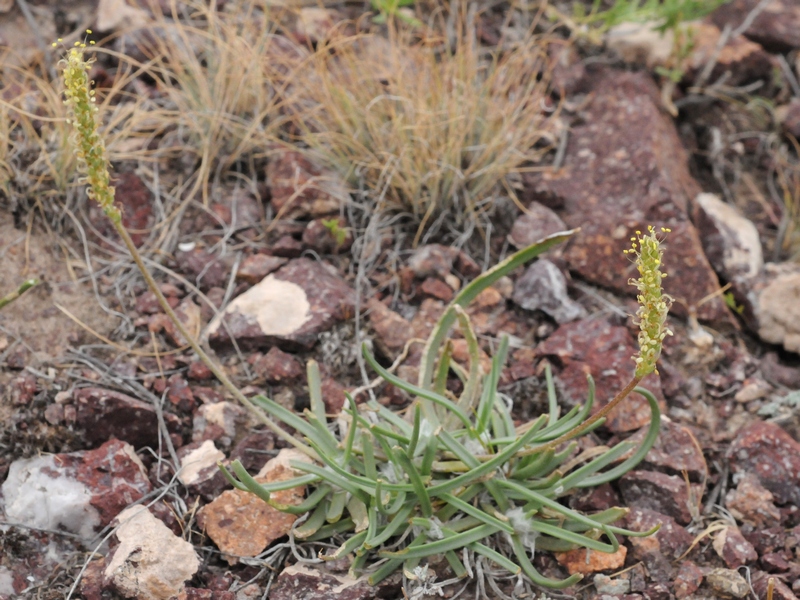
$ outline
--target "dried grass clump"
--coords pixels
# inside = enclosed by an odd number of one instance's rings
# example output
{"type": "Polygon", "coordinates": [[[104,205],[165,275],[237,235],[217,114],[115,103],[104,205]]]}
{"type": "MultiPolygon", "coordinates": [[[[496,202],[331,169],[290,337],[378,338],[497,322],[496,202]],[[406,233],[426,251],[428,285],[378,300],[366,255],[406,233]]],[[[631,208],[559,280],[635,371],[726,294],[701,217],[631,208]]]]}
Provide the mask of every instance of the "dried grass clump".
{"type": "Polygon", "coordinates": [[[208,197],[208,184],[238,162],[251,160],[254,154],[262,153],[276,142],[280,96],[276,87],[279,75],[283,80],[285,55],[292,52],[276,38],[270,15],[252,0],[227,3],[225,12],[219,12],[206,1],[183,2],[180,14],[173,0],[171,14],[157,14],[156,20],[129,36],[139,47],[131,52],[148,58],[144,70],[154,79],[161,96],[156,102],[158,109],[149,115],[151,123],[158,122],[165,135],[160,146],[181,157],[181,161],[197,173],[193,192],[201,190],[205,202],[208,197]]]}
{"type": "Polygon", "coordinates": [[[381,208],[408,213],[419,223],[417,238],[444,213],[459,226],[491,214],[493,202],[500,194],[515,196],[508,177],[541,159],[549,117],[542,107],[548,91],[546,58],[541,39],[530,35],[510,50],[489,55],[470,34],[459,35],[452,47],[440,39],[416,41],[410,35],[390,30],[388,39],[375,35],[339,36],[320,44],[304,70],[298,70],[290,103],[301,138],[317,157],[381,200],[381,208]]]}

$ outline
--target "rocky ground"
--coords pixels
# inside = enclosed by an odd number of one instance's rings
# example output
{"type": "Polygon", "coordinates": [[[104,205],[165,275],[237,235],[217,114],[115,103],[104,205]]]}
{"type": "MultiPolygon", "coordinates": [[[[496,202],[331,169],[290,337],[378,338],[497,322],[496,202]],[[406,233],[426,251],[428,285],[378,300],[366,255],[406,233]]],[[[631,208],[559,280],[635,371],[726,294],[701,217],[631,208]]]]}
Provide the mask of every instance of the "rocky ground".
{"type": "MultiPolygon", "coordinates": [[[[510,253],[558,230],[581,228],[568,242],[482,293],[467,310],[488,359],[501,334],[509,335],[512,349],[500,383],[521,423],[538,415],[544,405],[544,367],[552,364],[560,400],[568,408],[586,398],[586,373],[594,375],[600,406],[629,380],[635,346],[633,267],[623,253],[632,231],[651,225],[671,228],[666,244],[667,291],[674,299],[659,375],[645,380],[666,414],[659,440],[638,468],[614,483],[568,497],[570,507],[591,512],[618,505],[630,508],[624,526],[639,531],[662,525],[653,537],[628,539],[616,555],[538,552],[534,564],[547,575],[586,574],[582,584],[550,597],[604,598],[796,598],[800,591],[800,272],[798,262],[800,96],[796,61],[800,47],[800,5],[784,1],[734,0],[697,25],[695,43],[676,86],[656,68],[667,63],[654,36],[609,31],[603,46],[567,42],[569,26],[555,28],[564,43],[552,45],[552,108],[558,107],[560,128],[543,168],[524,173],[514,181],[522,206],[500,199],[488,233],[461,236],[440,232],[414,246],[415,225],[399,221],[373,229],[354,209],[347,181],[294,150],[274,155],[250,187],[225,182],[208,202],[181,211],[173,253],[150,252],[163,292],[189,329],[201,333],[247,396],[262,393],[299,412],[308,405],[305,361],[319,361],[326,408],[335,414],[345,402],[344,392],[365,384],[359,344],[366,340],[389,365],[409,349],[397,373],[411,379],[419,360],[419,345],[460,287],[510,253]]],[[[424,597],[397,576],[375,588],[347,577],[347,559],[319,565],[310,560],[324,545],[294,545],[286,536],[296,517],[276,512],[252,495],[232,489],[215,465],[239,459],[267,482],[290,477],[289,450],[222,389],[192,353],[132,268],[111,255],[115,242],[101,214],[85,205],[71,225],[56,231],[46,208],[14,199],[15,180],[0,193],[0,280],[3,294],[24,278],[35,275],[44,282],[0,313],[0,511],[0,598],[325,599],[424,597]]],[[[115,186],[129,226],[143,245],[165,216],[153,171],[119,163],[115,186]]],[[[611,415],[595,442],[642,438],[650,412],[634,397],[611,415]]],[[[299,24],[279,33],[287,47],[304,44],[355,10],[345,5],[314,13],[313,35],[299,24]]],[[[506,4],[478,12],[478,29],[483,44],[497,43],[506,4]]],[[[514,586],[493,589],[458,582],[428,592],[500,597],[514,586]]],[[[403,392],[378,386],[373,392],[383,404],[401,410],[410,400],[403,392]]],[[[38,19],[60,18],[58,3],[30,2],[38,19]]],[[[0,16],[8,44],[13,23],[25,23],[18,6],[0,16]]],[[[76,2],[66,14],[96,20],[97,15],[76,2]]],[[[466,361],[466,343],[455,339],[454,357],[466,361]]],[[[287,503],[303,496],[297,489],[285,491],[287,503]]]]}

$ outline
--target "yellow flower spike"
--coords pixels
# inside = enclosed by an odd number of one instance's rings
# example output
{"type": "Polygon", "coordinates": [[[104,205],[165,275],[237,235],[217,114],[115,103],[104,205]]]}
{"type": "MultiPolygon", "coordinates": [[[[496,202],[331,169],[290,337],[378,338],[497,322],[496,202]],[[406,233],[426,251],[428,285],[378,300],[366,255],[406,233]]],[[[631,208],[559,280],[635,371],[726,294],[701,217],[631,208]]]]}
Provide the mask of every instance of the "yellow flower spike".
{"type": "Polygon", "coordinates": [[[114,203],[114,188],[109,185],[109,165],[102,137],[100,133],[96,117],[97,109],[88,74],[91,62],[85,59],[84,52],[85,44],[76,43],[77,48],[73,47],[61,62],[65,87],[66,104],[70,113],[70,122],[74,129],[73,141],[80,170],[84,173],[89,186],[88,195],[97,202],[109,218],[116,223],[121,222],[121,213],[114,203]]]}
{"type": "MultiPolygon", "coordinates": [[[[632,244],[632,249],[625,251],[625,254],[634,254],[638,272],[640,273],[639,279],[631,279],[629,283],[637,287],[638,292],[637,299],[640,305],[636,316],[640,331],[638,337],[639,353],[633,357],[636,364],[635,377],[641,378],[652,372],[657,372],[656,364],[660,355],[664,338],[672,333],[665,325],[667,315],[673,299],[662,292],[662,280],[668,275],[661,271],[663,253],[662,240],[657,235],[653,226],[649,226],[647,234],[643,235],[638,230],[632,244]]],[[[661,227],[662,233],[669,233],[670,229],[661,227]]]]}

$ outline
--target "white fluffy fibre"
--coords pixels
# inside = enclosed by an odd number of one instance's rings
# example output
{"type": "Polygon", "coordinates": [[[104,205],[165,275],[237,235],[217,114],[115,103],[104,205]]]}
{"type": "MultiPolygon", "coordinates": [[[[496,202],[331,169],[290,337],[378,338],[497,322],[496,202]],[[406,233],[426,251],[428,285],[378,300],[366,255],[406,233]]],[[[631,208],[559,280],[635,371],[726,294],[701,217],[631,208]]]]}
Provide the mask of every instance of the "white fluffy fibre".
{"type": "Polygon", "coordinates": [[[539,534],[531,528],[530,520],[525,514],[524,509],[517,507],[505,512],[510,524],[519,536],[524,545],[530,549],[532,556],[535,551],[536,539],[539,534]]]}
{"type": "Polygon", "coordinates": [[[4,510],[9,521],[47,530],[64,530],[77,534],[86,540],[91,540],[100,521],[99,512],[90,504],[91,491],[82,483],[73,478],[52,456],[40,456],[16,461],[10,466],[8,477],[2,486],[4,501],[4,510]]]}

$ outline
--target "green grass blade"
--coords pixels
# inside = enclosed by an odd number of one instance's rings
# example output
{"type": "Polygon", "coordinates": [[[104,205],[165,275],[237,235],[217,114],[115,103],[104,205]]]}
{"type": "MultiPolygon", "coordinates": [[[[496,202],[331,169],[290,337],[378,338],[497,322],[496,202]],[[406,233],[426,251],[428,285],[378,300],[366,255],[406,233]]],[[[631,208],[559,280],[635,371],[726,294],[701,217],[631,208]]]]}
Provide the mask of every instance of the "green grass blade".
{"type": "Polygon", "coordinates": [[[512,255],[475,279],[464,287],[451,303],[450,309],[446,310],[435,327],[424,348],[418,383],[421,388],[430,388],[434,371],[434,364],[439,350],[456,318],[455,311],[451,308],[455,304],[465,308],[485,289],[510,272],[522,265],[529,262],[544,252],[569,238],[577,230],[571,230],[554,234],[512,255]]]}
{"type": "MultiPolygon", "coordinates": [[[[448,399],[430,390],[419,387],[395,376],[379,365],[372,355],[367,350],[366,343],[363,346],[363,353],[366,360],[372,369],[382,378],[393,385],[414,395],[434,403],[435,405],[440,406],[453,414],[463,423],[466,428],[471,429],[472,424],[467,414],[454,403],[448,399]]],[[[430,421],[431,415],[425,415],[430,421]]]]}
{"type": "Polygon", "coordinates": [[[306,539],[318,532],[320,528],[324,525],[328,508],[328,502],[321,502],[315,509],[304,523],[294,529],[294,534],[296,538],[302,539],[306,539]]]}
{"type": "Polygon", "coordinates": [[[427,518],[431,517],[433,513],[431,501],[425,484],[419,472],[407,455],[400,449],[400,448],[395,447],[395,454],[402,469],[406,472],[413,487],[417,502],[423,515],[427,518]]]}
{"type": "Polygon", "coordinates": [[[649,404],[651,411],[651,416],[650,425],[647,433],[641,445],[633,455],[619,465],[603,473],[589,477],[575,487],[593,487],[617,479],[635,467],[643,460],[654,444],[660,432],[661,414],[657,401],[653,394],[644,388],[637,387],[634,391],[640,394],[646,398],[649,404]]]}
{"type": "Polygon", "coordinates": [[[392,552],[386,551],[379,552],[379,556],[390,558],[401,558],[405,559],[414,558],[424,558],[433,555],[445,553],[450,550],[456,550],[475,542],[482,540],[499,531],[496,527],[489,525],[481,525],[466,531],[415,547],[409,546],[402,550],[392,552]]]}
{"type": "Polygon", "coordinates": [[[511,536],[512,544],[518,563],[522,570],[531,580],[534,584],[552,589],[563,589],[579,582],[583,577],[579,574],[575,574],[563,580],[558,580],[542,576],[533,566],[528,557],[527,550],[517,535],[511,536]]]}
{"type": "Polygon", "coordinates": [[[518,575],[521,571],[521,567],[509,559],[498,552],[479,542],[474,542],[468,546],[477,554],[485,556],[501,567],[507,570],[513,575],[518,575]]]}

